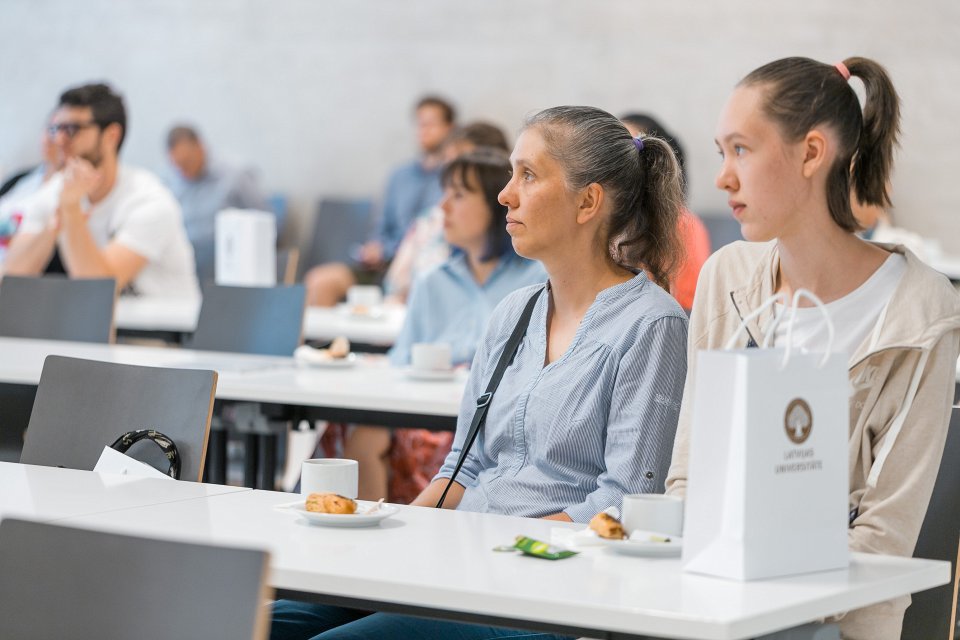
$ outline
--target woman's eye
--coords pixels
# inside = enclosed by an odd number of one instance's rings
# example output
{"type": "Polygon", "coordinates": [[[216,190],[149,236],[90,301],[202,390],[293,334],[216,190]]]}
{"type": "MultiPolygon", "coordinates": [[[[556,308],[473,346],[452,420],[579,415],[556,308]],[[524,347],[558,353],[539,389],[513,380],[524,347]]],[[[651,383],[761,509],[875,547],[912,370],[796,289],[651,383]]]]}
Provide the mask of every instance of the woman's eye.
{"type": "Polygon", "coordinates": [[[734,150],[737,156],[742,155],[745,150],[743,146],[741,145],[734,145],[734,150]]]}
{"type": "Polygon", "coordinates": [[[533,180],[534,178],[533,174],[529,171],[524,171],[523,175],[523,179],[528,182],[533,180]]]}

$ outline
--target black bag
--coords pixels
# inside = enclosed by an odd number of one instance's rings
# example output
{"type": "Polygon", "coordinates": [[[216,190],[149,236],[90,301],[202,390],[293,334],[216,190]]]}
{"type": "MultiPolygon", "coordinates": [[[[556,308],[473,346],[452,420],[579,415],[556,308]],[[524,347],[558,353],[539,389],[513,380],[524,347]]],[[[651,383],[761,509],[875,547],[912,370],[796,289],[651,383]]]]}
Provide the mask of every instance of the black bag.
{"type": "Polygon", "coordinates": [[[150,440],[159,446],[169,462],[166,473],[171,477],[178,480],[180,476],[181,463],[178,449],[172,439],[157,430],[138,430],[124,433],[109,447],[123,454],[136,443],[142,440],[150,440]]]}

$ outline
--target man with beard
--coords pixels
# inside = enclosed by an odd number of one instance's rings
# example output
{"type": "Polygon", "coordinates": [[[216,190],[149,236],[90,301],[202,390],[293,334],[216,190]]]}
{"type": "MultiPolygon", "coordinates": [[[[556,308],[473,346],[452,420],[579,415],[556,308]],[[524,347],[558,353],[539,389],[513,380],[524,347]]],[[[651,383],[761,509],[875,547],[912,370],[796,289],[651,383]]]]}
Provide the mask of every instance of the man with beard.
{"type": "Polygon", "coordinates": [[[90,84],[70,89],[63,93],[50,122],[49,135],[65,160],[64,168],[21,205],[22,224],[10,244],[5,271],[11,275],[37,275],[42,273],[57,252],[68,275],[77,278],[111,277],[115,279],[120,290],[147,295],[169,297],[194,297],[199,294],[192,250],[185,233],[180,208],[172,194],[149,171],[120,164],[118,157],[126,132],[126,111],[121,97],[105,84],[90,84]]]}

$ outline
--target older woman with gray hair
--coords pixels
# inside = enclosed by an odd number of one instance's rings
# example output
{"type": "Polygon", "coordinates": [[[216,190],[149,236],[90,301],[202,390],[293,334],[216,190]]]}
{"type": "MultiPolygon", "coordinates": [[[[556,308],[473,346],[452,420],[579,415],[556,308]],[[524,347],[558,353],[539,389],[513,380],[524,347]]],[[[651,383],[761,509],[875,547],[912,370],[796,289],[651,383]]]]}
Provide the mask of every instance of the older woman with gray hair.
{"type": "MultiPolygon", "coordinates": [[[[499,199],[507,207],[506,226],[517,254],[542,262],[549,276],[549,283],[516,290],[497,306],[474,361],[461,408],[453,449],[437,476],[412,504],[587,523],[595,513],[620,504],[625,493],[662,492],[676,429],[686,369],[686,314],[664,290],[682,254],[676,228],[683,201],[679,165],[668,143],[654,137],[633,138],[616,117],[592,107],[556,107],[528,118],[511,156],[513,174],[499,199]],[[485,424],[476,417],[477,406],[486,406],[485,424]]],[[[516,630],[280,601],[274,605],[272,639],[381,637],[482,639],[514,636],[516,630]]],[[[553,638],[549,633],[523,636],[553,638]]]]}

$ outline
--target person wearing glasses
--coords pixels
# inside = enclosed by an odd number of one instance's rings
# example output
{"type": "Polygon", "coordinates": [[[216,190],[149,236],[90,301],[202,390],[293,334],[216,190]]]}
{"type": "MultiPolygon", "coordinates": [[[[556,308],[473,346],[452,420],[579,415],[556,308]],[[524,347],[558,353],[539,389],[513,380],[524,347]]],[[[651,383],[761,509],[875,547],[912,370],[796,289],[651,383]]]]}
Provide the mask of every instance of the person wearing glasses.
{"type": "Polygon", "coordinates": [[[13,275],[41,275],[57,253],[69,277],[81,278],[114,277],[120,290],[145,295],[168,297],[199,297],[193,253],[184,229],[180,207],[171,192],[149,171],[119,164],[118,154],[126,134],[126,111],[121,97],[105,84],[89,84],[64,91],[51,118],[48,134],[65,161],[64,168],[20,206],[22,221],[6,256],[5,273],[13,275]]]}
{"type": "Polygon", "coordinates": [[[49,134],[47,126],[44,126],[40,141],[41,163],[33,167],[19,170],[7,178],[0,187],[0,274],[2,274],[3,261],[10,241],[18,228],[22,217],[19,213],[21,202],[35,193],[54,175],[63,168],[63,158],[49,134]]]}

